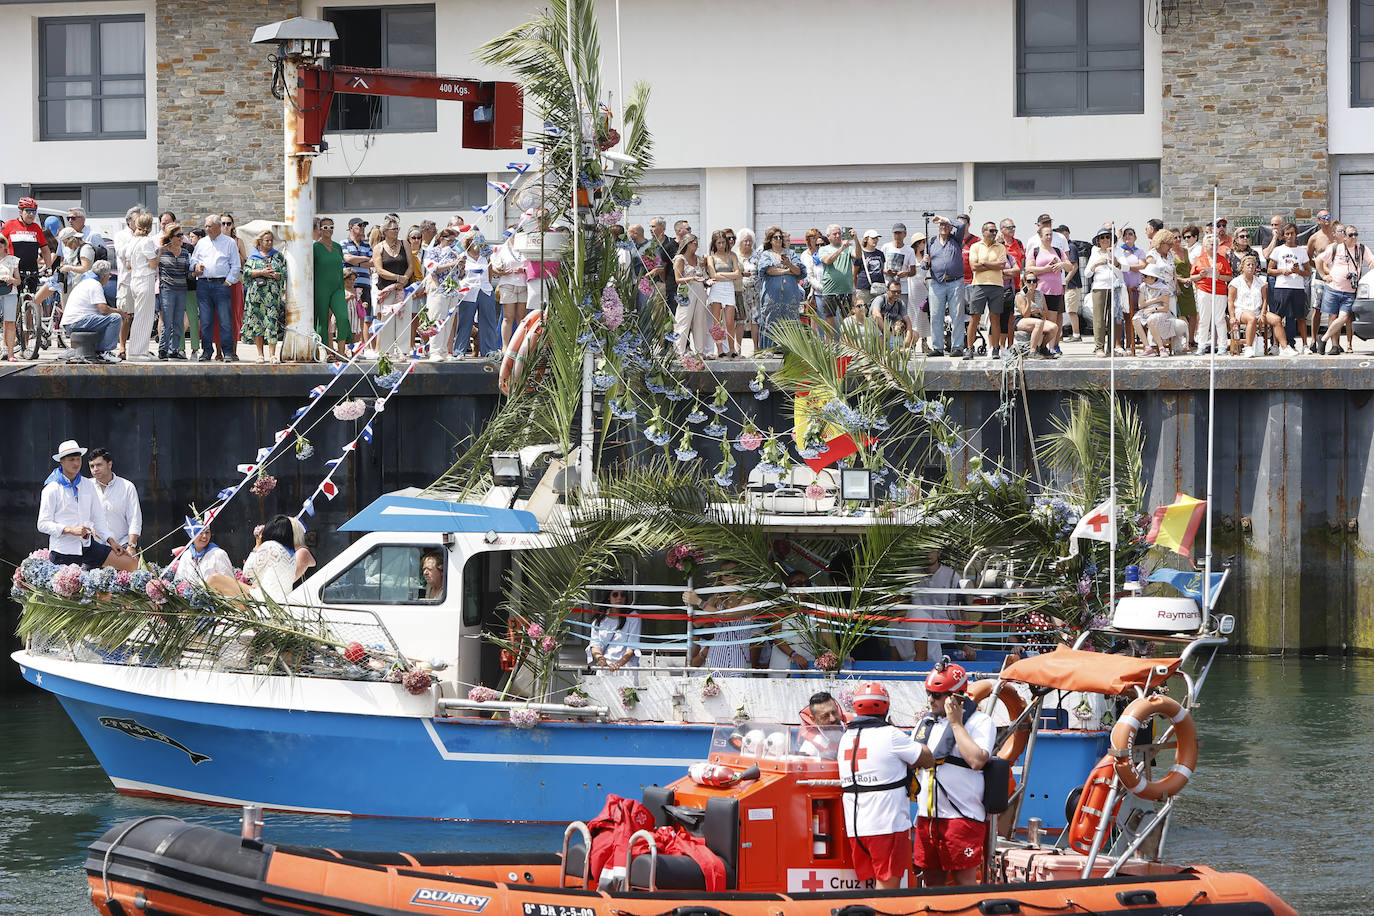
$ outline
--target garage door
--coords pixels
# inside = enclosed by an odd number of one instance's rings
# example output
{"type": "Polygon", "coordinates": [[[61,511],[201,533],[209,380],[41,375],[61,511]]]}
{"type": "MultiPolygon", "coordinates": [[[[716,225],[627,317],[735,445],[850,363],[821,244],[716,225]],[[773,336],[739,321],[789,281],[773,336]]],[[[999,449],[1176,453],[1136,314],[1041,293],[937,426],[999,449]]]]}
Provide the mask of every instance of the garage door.
{"type": "Polygon", "coordinates": [[[1340,222],[1352,224],[1360,228],[1362,240],[1374,226],[1374,173],[1342,173],[1339,177],[1339,202],[1336,214],[1340,222]]]}
{"type": "Polygon", "coordinates": [[[649,172],[642,180],[637,192],[640,203],[627,208],[626,225],[637,222],[644,224],[647,236],[649,219],[660,215],[667,221],[667,232],[671,236],[673,232],[673,224],[680,219],[688,220],[695,231],[700,232],[701,194],[701,181],[699,173],[684,172],[667,174],[649,172]]]}
{"type": "Polygon", "coordinates": [[[872,228],[886,236],[894,222],[905,222],[912,231],[921,231],[923,211],[932,211],[945,215],[951,214],[957,205],[957,185],[955,179],[867,180],[857,177],[853,180],[754,184],[755,226],[779,225],[795,238],[812,226],[823,230],[832,223],[861,230],[872,228]]]}

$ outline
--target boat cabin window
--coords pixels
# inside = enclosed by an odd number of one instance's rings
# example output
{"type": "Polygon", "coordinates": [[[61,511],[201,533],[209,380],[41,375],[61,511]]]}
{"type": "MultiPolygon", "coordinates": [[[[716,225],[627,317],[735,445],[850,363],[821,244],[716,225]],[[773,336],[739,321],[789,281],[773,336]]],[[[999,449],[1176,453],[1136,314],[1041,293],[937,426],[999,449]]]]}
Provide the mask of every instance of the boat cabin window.
{"type": "Polygon", "coordinates": [[[415,604],[442,604],[447,590],[447,562],[442,549],[434,546],[406,545],[379,545],[365,554],[321,589],[321,601],[332,604],[367,604],[376,605],[415,604]]]}

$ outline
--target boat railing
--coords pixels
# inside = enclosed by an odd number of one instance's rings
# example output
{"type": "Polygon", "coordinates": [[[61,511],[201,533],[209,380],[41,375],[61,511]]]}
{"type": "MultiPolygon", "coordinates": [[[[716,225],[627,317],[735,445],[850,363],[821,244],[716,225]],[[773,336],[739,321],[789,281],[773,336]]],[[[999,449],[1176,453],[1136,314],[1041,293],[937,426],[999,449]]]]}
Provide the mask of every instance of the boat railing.
{"type": "Polygon", "coordinates": [[[632,834],[626,849],[624,885],[624,890],[628,891],[632,889],[631,874],[631,868],[635,857],[633,852],[635,844],[638,840],[643,840],[647,843],[650,860],[647,891],[656,892],[656,882],[657,850],[654,835],[652,831],[641,829],[632,834]]]}
{"type": "Polygon", "coordinates": [[[542,715],[559,716],[571,718],[588,718],[605,719],[609,717],[610,711],[606,706],[573,706],[566,704],[488,700],[480,702],[463,698],[440,698],[437,705],[442,713],[454,710],[468,710],[486,713],[524,709],[534,710],[542,715]]]}
{"type": "Polygon", "coordinates": [[[589,825],[582,821],[573,821],[566,827],[564,832],[560,857],[565,877],[567,873],[567,866],[569,861],[570,843],[573,832],[579,833],[583,843],[582,867],[580,888],[587,888],[589,878],[592,843],[589,825]]]}
{"type": "Polygon", "coordinates": [[[169,633],[165,621],[154,619],[119,645],[105,645],[91,638],[74,641],[57,634],[35,633],[28,638],[28,650],[33,654],[73,661],[147,668],[206,670],[231,673],[358,680],[394,679],[406,662],[392,634],[374,611],[365,608],[307,607],[293,606],[291,618],[265,617],[252,627],[231,627],[206,615],[189,628],[189,635],[169,633]]]}

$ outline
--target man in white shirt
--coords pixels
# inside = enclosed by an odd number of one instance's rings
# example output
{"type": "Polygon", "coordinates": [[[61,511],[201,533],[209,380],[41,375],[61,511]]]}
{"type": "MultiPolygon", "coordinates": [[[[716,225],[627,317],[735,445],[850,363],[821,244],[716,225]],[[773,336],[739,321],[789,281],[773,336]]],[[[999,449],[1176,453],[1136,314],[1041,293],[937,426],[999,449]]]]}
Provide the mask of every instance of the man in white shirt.
{"type": "Polygon", "coordinates": [[[929,764],[931,754],[886,720],[890,703],[886,689],[878,682],[865,682],[854,694],[854,709],[857,716],[848,723],[840,739],[838,758],[846,832],[857,877],[863,881],[874,881],[878,889],[898,888],[908,872],[912,857],[908,766],[929,764]]]}
{"type": "Polygon", "coordinates": [[[953,621],[960,619],[956,607],[959,596],[952,591],[925,592],[924,589],[958,589],[958,575],[952,568],[941,563],[940,549],[934,549],[927,555],[926,577],[915,582],[916,591],[912,596],[912,604],[917,607],[909,614],[917,620],[904,620],[894,625],[894,629],[906,631],[906,638],[897,635],[890,641],[898,660],[935,662],[945,655],[955,656],[958,638],[953,621]]]}
{"type": "Polygon", "coordinates": [[[204,223],[206,234],[196,245],[188,262],[196,280],[197,302],[201,334],[201,350],[198,361],[210,361],[213,357],[212,326],[217,315],[219,323],[221,348],[224,362],[236,362],[231,315],[231,286],[240,279],[241,263],[237,242],[221,231],[221,221],[218,213],[206,217],[204,223]]]}
{"type": "Polygon", "coordinates": [[[93,246],[105,246],[106,243],[101,233],[88,224],[84,209],[80,207],[73,207],[68,210],[67,218],[68,226],[78,231],[83,241],[93,246]]]}
{"type": "MultiPolygon", "coordinates": [[[[887,280],[897,279],[901,282],[903,311],[907,313],[912,292],[912,282],[917,270],[917,262],[913,248],[906,242],[907,228],[904,223],[898,222],[892,225],[892,241],[881,246],[881,250],[884,256],[884,275],[887,280]]],[[[919,308],[919,302],[914,305],[919,308]]]]}
{"type": "Polygon", "coordinates": [[[127,548],[132,553],[136,553],[142,525],[142,515],[137,492],[133,484],[126,479],[115,475],[113,459],[107,449],[99,448],[91,451],[88,462],[106,518],[107,526],[120,546],[127,548]]]}
{"type": "Polygon", "coordinates": [[[96,348],[100,361],[118,364],[119,359],[115,352],[119,342],[122,319],[118,311],[108,306],[103,285],[112,272],[109,262],[101,260],[94,263],[91,270],[96,276],[83,278],[70,292],[63,313],[61,327],[68,332],[94,331],[101,335],[96,348]]]}
{"type": "Polygon", "coordinates": [[[86,452],[75,440],[65,440],[52,457],[60,466],[45,481],[41,496],[37,525],[38,530],[49,537],[49,559],[57,565],[77,564],[90,568],[105,566],[131,571],[137,568],[137,560],[121,547],[109,529],[94,481],[80,475],[82,459],[86,452]]]}
{"type": "Polygon", "coordinates": [[[984,779],[982,770],[992,754],[997,732],[990,717],[964,696],[969,678],[960,665],[941,661],[926,679],[926,691],[932,711],[917,724],[913,736],[920,750],[920,789],[914,847],[914,862],[926,886],[967,885],[975,884],[986,838],[986,813],[983,803],[984,779]]]}

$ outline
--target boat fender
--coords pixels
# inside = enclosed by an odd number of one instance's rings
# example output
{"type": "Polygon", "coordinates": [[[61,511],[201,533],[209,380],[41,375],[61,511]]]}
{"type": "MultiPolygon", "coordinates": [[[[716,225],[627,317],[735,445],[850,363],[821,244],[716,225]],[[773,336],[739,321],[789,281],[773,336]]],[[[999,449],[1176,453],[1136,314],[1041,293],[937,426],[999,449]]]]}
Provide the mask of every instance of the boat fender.
{"type": "Polygon", "coordinates": [[[737,771],[727,766],[705,762],[699,762],[689,766],[688,775],[696,785],[718,788],[729,788],[741,782],[757,780],[760,776],[760,769],[756,764],[743,771],[737,771]]]}
{"type": "Polygon", "coordinates": [[[1190,713],[1171,697],[1160,695],[1140,697],[1129,705],[1112,729],[1110,755],[1115,759],[1115,772],[1128,791],[1139,797],[1157,801],[1179,794],[1189,781],[1198,762],[1198,747],[1196,725],[1190,713]],[[1137,772],[1132,757],[1137,733],[1153,716],[1164,716],[1173,723],[1177,747],[1175,763],[1163,777],[1148,782],[1137,772]]]}

